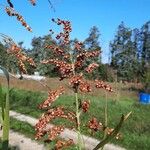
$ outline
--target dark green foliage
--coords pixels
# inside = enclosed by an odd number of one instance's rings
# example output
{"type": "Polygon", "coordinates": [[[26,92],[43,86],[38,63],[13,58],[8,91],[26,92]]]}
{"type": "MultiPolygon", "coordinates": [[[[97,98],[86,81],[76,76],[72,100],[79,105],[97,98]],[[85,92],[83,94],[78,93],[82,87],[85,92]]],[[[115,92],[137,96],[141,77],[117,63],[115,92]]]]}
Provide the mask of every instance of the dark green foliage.
{"type": "MultiPolygon", "coordinates": [[[[95,26],[94,26],[90,29],[89,36],[85,39],[84,44],[84,45],[87,50],[87,51],[96,50],[101,50],[99,39],[100,37],[100,33],[99,29],[95,26]]],[[[88,60],[87,63],[88,64],[90,64],[92,61],[97,62],[101,62],[100,55],[99,58],[96,58],[90,59],[90,63],[88,60]]]]}
{"type": "Polygon", "coordinates": [[[114,77],[114,71],[109,64],[100,64],[99,62],[99,67],[95,69],[92,73],[87,73],[85,72],[86,79],[87,78],[91,80],[92,78],[92,80],[97,79],[105,81],[107,81],[111,82],[115,80],[114,77]]]}
{"type": "Polygon", "coordinates": [[[6,68],[9,72],[16,73],[18,69],[17,65],[17,61],[16,60],[13,56],[8,54],[6,49],[0,42],[0,65],[6,68]]]}
{"type": "Polygon", "coordinates": [[[41,63],[41,61],[46,60],[44,59],[54,58],[54,56],[51,49],[47,49],[46,46],[53,45],[57,45],[56,41],[53,39],[52,39],[51,35],[46,35],[43,37],[36,37],[32,39],[32,46],[33,48],[31,49],[29,54],[34,60],[37,65],[36,71],[37,71],[41,74],[39,75],[44,75],[52,77],[54,77],[58,76],[57,72],[54,68],[53,65],[49,64],[45,64],[47,65],[41,63]]]}
{"type": "Polygon", "coordinates": [[[120,80],[133,81],[142,81],[142,77],[143,78],[145,73],[147,72],[150,67],[150,22],[145,23],[139,31],[139,29],[135,29],[131,30],[131,29],[126,27],[123,22],[118,26],[118,30],[113,41],[110,43],[111,57],[111,65],[117,72],[118,77],[120,80]]]}

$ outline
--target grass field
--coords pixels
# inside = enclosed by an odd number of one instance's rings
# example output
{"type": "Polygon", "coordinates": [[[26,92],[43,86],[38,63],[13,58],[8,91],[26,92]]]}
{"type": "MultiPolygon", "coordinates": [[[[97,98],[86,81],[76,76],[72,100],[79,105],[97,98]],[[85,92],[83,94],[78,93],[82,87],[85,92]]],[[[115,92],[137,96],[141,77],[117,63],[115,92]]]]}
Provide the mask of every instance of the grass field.
{"type": "MultiPolygon", "coordinates": [[[[139,84],[134,84],[130,83],[125,85],[120,83],[112,83],[111,85],[116,92],[112,94],[108,94],[108,125],[113,128],[118,122],[122,114],[126,114],[132,110],[132,114],[130,117],[125,123],[121,131],[123,136],[121,140],[114,140],[111,142],[124,147],[130,150],[150,150],[150,111],[150,105],[145,105],[139,104],[138,99],[138,91],[143,87],[139,84]]],[[[47,96],[47,89],[40,84],[35,81],[27,80],[21,80],[11,79],[11,87],[13,88],[10,93],[10,99],[11,109],[24,114],[30,115],[37,118],[41,115],[43,111],[37,109],[37,107],[47,96]]],[[[103,90],[97,90],[93,87],[94,91],[89,95],[79,96],[82,98],[89,99],[91,100],[91,104],[89,112],[83,115],[81,119],[82,121],[82,127],[81,129],[83,134],[90,135],[90,131],[87,127],[87,122],[94,116],[98,118],[102,122],[104,122],[104,115],[105,93],[103,90]]],[[[47,79],[47,84],[55,90],[60,85],[65,85],[66,91],[66,95],[62,95],[52,106],[58,106],[63,105],[70,110],[74,110],[74,100],[73,93],[67,85],[67,81],[59,82],[58,78],[47,79]]],[[[62,119],[58,119],[52,122],[56,124],[60,123],[68,125],[68,122],[62,119]]],[[[97,133],[93,136],[96,138],[101,139],[103,135],[102,133],[97,133]]],[[[0,82],[5,85],[4,79],[0,77],[0,82]]]]}
{"type": "MultiPolygon", "coordinates": [[[[114,100],[118,99],[119,100],[124,99],[125,96],[127,98],[125,99],[130,99],[137,100],[138,98],[137,90],[138,92],[142,87],[142,85],[138,83],[130,83],[126,84],[120,83],[109,83],[112,87],[115,92],[113,94],[109,94],[108,97],[114,100]]],[[[11,78],[10,81],[10,87],[13,88],[22,89],[32,91],[37,91],[44,92],[48,90],[47,88],[37,81],[31,80],[19,80],[15,78],[11,78]]],[[[57,89],[58,87],[63,85],[63,86],[65,89],[65,94],[69,95],[73,95],[73,93],[69,86],[68,85],[68,80],[59,81],[59,78],[46,78],[46,80],[41,83],[45,83],[52,89],[57,89]]],[[[89,83],[91,83],[93,91],[89,94],[92,96],[99,96],[104,97],[105,95],[104,91],[103,90],[99,90],[95,89],[94,84],[93,86],[92,81],[89,81],[89,83]]],[[[6,85],[6,81],[5,78],[1,77],[0,78],[0,82],[2,85],[6,85]]]]}
{"type": "MultiPolygon", "coordinates": [[[[109,99],[108,104],[109,112],[108,110],[108,115],[109,119],[108,123],[110,127],[114,127],[117,123],[122,114],[126,114],[130,111],[132,111],[133,112],[129,119],[128,119],[124,125],[124,126],[121,131],[123,137],[121,140],[115,141],[111,141],[130,150],[135,150],[139,149],[139,150],[143,149],[146,150],[150,149],[150,131],[149,133],[150,125],[150,110],[149,112],[150,106],[148,105],[142,105],[135,101],[135,100],[123,98],[122,100],[115,103],[112,99],[109,99]]],[[[40,102],[45,98],[46,98],[46,94],[41,93],[14,89],[14,90],[11,91],[11,109],[24,114],[30,115],[37,118],[41,115],[42,111],[38,110],[37,107],[40,102]]],[[[82,119],[82,133],[87,134],[85,135],[90,135],[90,131],[87,127],[87,121],[93,117],[93,116],[97,117],[102,123],[104,120],[104,99],[100,97],[96,97],[90,96],[86,98],[92,99],[91,100],[91,105],[90,109],[88,113],[83,115],[81,121],[82,119]]],[[[55,102],[53,106],[56,106],[63,105],[67,108],[71,110],[73,110],[74,100],[73,96],[69,95],[71,96],[62,96],[55,102]]],[[[65,121],[61,119],[61,120],[57,119],[52,123],[59,124],[57,123],[62,123],[68,125],[68,122],[65,121]]],[[[101,133],[97,133],[93,136],[99,139],[101,139],[103,134],[101,133]]]]}

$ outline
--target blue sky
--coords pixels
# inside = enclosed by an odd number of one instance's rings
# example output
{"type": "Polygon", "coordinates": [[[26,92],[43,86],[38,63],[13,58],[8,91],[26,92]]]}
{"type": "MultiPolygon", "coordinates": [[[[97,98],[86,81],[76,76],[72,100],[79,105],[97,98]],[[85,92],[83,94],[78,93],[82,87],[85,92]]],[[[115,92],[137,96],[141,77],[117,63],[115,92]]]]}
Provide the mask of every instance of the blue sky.
{"type": "MultiPolygon", "coordinates": [[[[12,0],[15,5],[15,9],[23,15],[26,21],[33,29],[33,33],[26,31],[15,18],[11,18],[6,15],[3,10],[3,6],[0,6],[0,33],[6,34],[10,36],[17,42],[24,41],[24,46],[29,48],[31,43],[31,39],[35,36],[42,36],[49,33],[49,29],[54,29],[54,32],[57,26],[51,22],[51,18],[59,18],[72,21],[73,30],[71,34],[71,38],[77,38],[82,41],[88,36],[89,31],[92,26],[97,26],[99,29],[101,34],[100,41],[102,47],[103,55],[102,53],[103,62],[108,62],[109,52],[109,43],[113,38],[117,29],[117,27],[123,20],[127,26],[133,28],[140,28],[146,21],[150,20],[150,0],[51,0],[56,10],[55,12],[51,9],[47,0],[37,0],[37,6],[35,7],[31,6],[28,0],[12,0]]],[[[2,0],[0,4],[6,4],[6,0],[2,0]]]]}

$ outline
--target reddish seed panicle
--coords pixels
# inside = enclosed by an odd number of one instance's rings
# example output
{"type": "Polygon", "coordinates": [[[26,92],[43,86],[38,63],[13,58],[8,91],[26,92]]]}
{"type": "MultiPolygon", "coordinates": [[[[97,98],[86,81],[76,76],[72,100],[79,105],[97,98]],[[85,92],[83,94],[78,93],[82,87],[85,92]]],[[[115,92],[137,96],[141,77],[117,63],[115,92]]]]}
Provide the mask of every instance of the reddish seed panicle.
{"type": "Polygon", "coordinates": [[[22,49],[15,44],[13,44],[7,43],[10,44],[10,48],[7,49],[7,52],[14,56],[15,56],[18,61],[19,68],[20,72],[26,74],[27,72],[25,65],[25,62],[28,62],[32,67],[36,67],[36,66],[32,58],[28,57],[25,53],[22,52],[22,49]]]}
{"type": "Polygon", "coordinates": [[[50,106],[51,106],[51,105],[60,95],[64,93],[64,88],[62,87],[61,86],[58,90],[50,91],[49,90],[48,97],[41,105],[40,103],[39,108],[41,109],[46,108],[50,106]]]}
{"type": "Polygon", "coordinates": [[[92,73],[94,69],[98,67],[99,65],[97,63],[93,63],[91,64],[86,68],[85,69],[86,72],[88,73],[92,73]]]}
{"type": "Polygon", "coordinates": [[[93,118],[89,121],[88,126],[91,130],[98,131],[99,130],[103,127],[102,123],[98,122],[98,121],[95,117],[93,118]]]}
{"type": "Polygon", "coordinates": [[[83,92],[91,92],[92,90],[90,84],[86,82],[82,82],[79,86],[80,91],[83,92]]]}
{"type": "Polygon", "coordinates": [[[65,21],[58,18],[57,20],[53,19],[51,20],[56,23],[58,24],[56,25],[63,25],[63,32],[59,32],[61,33],[57,34],[56,39],[59,40],[57,39],[62,39],[64,45],[70,44],[69,43],[69,37],[70,39],[69,35],[72,30],[71,25],[72,24],[68,21],[65,21]]]}
{"type": "MultiPolygon", "coordinates": [[[[108,128],[108,127],[103,131],[105,131],[107,135],[111,135],[114,130],[113,128],[108,128]]],[[[115,138],[118,139],[122,138],[121,137],[121,134],[119,133],[118,132],[115,138]]]]}
{"type": "Polygon", "coordinates": [[[31,27],[27,24],[23,17],[23,15],[22,17],[19,13],[15,12],[15,10],[11,7],[6,7],[5,10],[8,15],[12,17],[13,16],[14,16],[18,19],[17,20],[21,22],[22,26],[24,26],[28,31],[32,32],[32,31],[31,27]]]}
{"type": "Polygon", "coordinates": [[[55,146],[55,149],[58,150],[62,150],[62,149],[74,144],[74,143],[72,139],[70,139],[66,141],[58,140],[55,146]]]}
{"type": "Polygon", "coordinates": [[[83,112],[87,112],[90,106],[90,101],[88,100],[84,100],[81,105],[83,112]]]}
{"type": "Polygon", "coordinates": [[[73,73],[73,71],[72,64],[67,63],[64,61],[63,61],[56,59],[51,59],[49,60],[45,60],[41,62],[44,64],[49,64],[47,63],[53,64],[57,67],[56,68],[58,71],[60,75],[60,80],[65,79],[63,78],[70,77],[73,73]]]}
{"type": "Polygon", "coordinates": [[[102,88],[110,92],[114,92],[113,91],[110,85],[107,84],[102,81],[96,80],[95,81],[96,85],[94,86],[97,88],[102,88]]]}
{"type": "Polygon", "coordinates": [[[62,126],[55,126],[49,129],[48,133],[47,131],[48,135],[48,140],[52,141],[52,140],[56,139],[56,138],[60,133],[64,131],[64,126],[60,125],[62,126]]]}
{"type": "Polygon", "coordinates": [[[80,51],[81,51],[83,43],[79,42],[76,42],[74,46],[74,49],[80,51]]]}
{"type": "Polygon", "coordinates": [[[52,119],[54,119],[58,117],[60,117],[64,115],[64,108],[62,107],[58,107],[54,109],[49,109],[47,112],[42,115],[38,122],[35,126],[36,131],[42,131],[52,119]]]}
{"type": "Polygon", "coordinates": [[[70,85],[74,88],[78,87],[82,82],[83,84],[83,75],[81,74],[79,75],[75,75],[72,77],[71,78],[69,82],[70,85]]]}
{"type": "Polygon", "coordinates": [[[50,46],[46,46],[45,48],[53,50],[54,53],[58,55],[62,55],[63,56],[64,55],[64,51],[58,47],[56,46],[48,45],[50,46]]]}

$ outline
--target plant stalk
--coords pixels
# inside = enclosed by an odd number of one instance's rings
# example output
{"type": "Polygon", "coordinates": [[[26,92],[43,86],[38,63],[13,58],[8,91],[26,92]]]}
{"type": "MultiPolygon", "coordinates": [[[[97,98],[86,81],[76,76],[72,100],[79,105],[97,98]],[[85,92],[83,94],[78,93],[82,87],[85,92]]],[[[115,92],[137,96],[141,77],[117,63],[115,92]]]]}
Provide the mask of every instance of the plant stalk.
{"type": "Polygon", "coordinates": [[[9,122],[10,121],[9,114],[9,74],[8,72],[4,67],[0,66],[0,68],[4,73],[5,76],[7,80],[7,86],[6,99],[4,108],[3,112],[4,110],[4,116],[1,118],[3,118],[2,129],[3,127],[2,136],[2,150],[8,150],[9,144],[9,127],[10,129],[9,125],[10,127],[9,122]]]}
{"type": "Polygon", "coordinates": [[[3,134],[2,139],[3,143],[2,141],[2,150],[8,150],[9,141],[8,143],[9,139],[9,120],[10,122],[9,113],[9,88],[8,88],[6,96],[6,101],[4,113],[3,129],[3,134]]]}
{"type": "MultiPolygon", "coordinates": [[[[108,125],[108,98],[107,91],[105,91],[105,107],[104,111],[105,121],[105,128],[104,132],[103,141],[106,137],[107,135],[106,131],[107,133],[106,129],[108,125]]],[[[103,150],[104,146],[100,149],[103,150]]]]}
{"type": "MultiPolygon", "coordinates": [[[[74,92],[75,93],[75,97],[76,111],[76,118],[77,128],[78,142],[78,150],[81,150],[83,146],[82,147],[83,143],[82,145],[82,140],[80,126],[80,116],[79,105],[78,92],[78,88],[77,86],[74,92]]],[[[73,75],[76,75],[74,63],[72,54],[71,56],[70,54],[70,59],[72,66],[73,71],[73,75]]]]}
{"type": "Polygon", "coordinates": [[[76,103],[76,113],[77,127],[78,141],[78,149],[81,150],[82,148],[82,140],[81,136],[80,123],[80,118],[79,105],[78,97],[78,93],[75,93],[76,103]]]}

